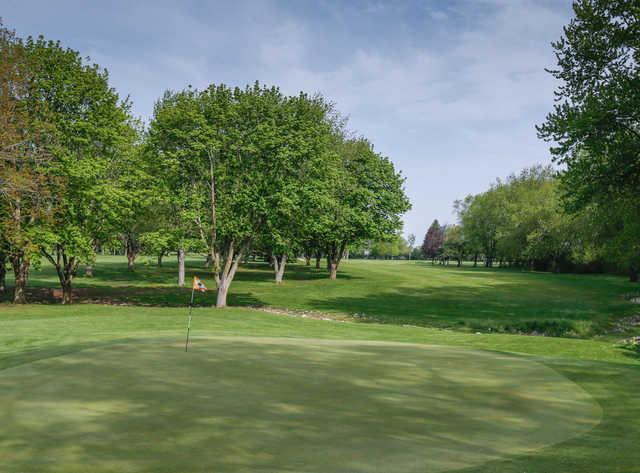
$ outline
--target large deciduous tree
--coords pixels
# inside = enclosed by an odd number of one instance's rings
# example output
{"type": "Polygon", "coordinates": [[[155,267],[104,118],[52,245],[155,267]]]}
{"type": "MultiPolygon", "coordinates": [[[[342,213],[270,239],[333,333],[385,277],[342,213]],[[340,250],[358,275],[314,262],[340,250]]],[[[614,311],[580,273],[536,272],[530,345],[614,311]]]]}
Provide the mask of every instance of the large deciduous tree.
{"type": "Polygon", "coordinates": [[[95,257],[94,241],[106,222],[118,212],[118,207],[108,207],[114,200],[114,165],[122,154],[128,152],[136,136],[129,113],[129,107],[108,84],[108,74],[97,65],[88,64],[76,51],[62,47],[59,42],[47,41],[41,37],[37,39],[28,38],[24,44],[30,63],[32,78],[31,88],[26,101],[27,111],[33,119],[45,122],[50,126],[56,144],[51,149],[52,159],[48,171],[61,183],[53,191],[53,217],[38,234],[38,243],[41,252],[54,266],[62,288],[62,303],[71,303],[72,282],[81,262],[91,262],[95,257]]]}
{"type": "Polygon", "coordinates": [[[181,221],[178,227],[185,229],[187,221],[195,229],[207,247],[217,288],[217,307],[224,307],[227,303],[227,294],[242,258],[267,226],[267,216],[272,209],[270,200],[275,190],[279,189],[281,174],[289,172],[284,165],[287,158],[287,140],[293,140],[295,136],[289,136],[285,127],[284,98],[278,89],[264,87],[257,84],[251,87],[231,89],[223,85],[212,85],[203,91],[188,90],[176,93],[168,93],[156,108],[149,134],[149,141],[155,151],[170,192],[175,196],[171,200],[181,221]]]}
{"type": "MultiPolygon", "coordinates": [[[[591,205],[610,208],[615,216],[623,212],[629,212],[625,218],[631,221],[640,219],[638,206],[629,204],[637,199],[637,193],[640,188],[640,27],[640,8],[636,0],[579,0],[574,3],[574,17],[565,28],[562,38],[553,44],[557,59],[558,67],[550,71],[560,82],[556,95],[557,102],[545,123],[538,127],[539,137],[554,143],[551,149],[556,161],[567,166],[562,178],[567,208],[575,212],[591,205]]],[[[636,280],[640,263],[639,243],[640,235],[624,241],[628,251],[623,258],[632,279],[636,280]]]]}
{"type": "Polygon", "coordinates": [[[280,137],[279,147],[264,174],[268,184],[268,191],[265,195],[264,217],[265,221],[261,239],[272,259],[276,283],[282,282],[288,258],[296,255],[305,245],[320,220],[322,192],[329,189],[323,182],[326,178],[326,156],[327,145],[331,137],[332,126],[327,117],[332,108],[321,96],[309,97],[304,93],[297,96],[287,98],[283,101],[278,133],[280,137]]]}
{"type": "Polygon", "coordinates": [[[338,267],[349,244],[362,240],[380,240],[391,237],[402,228],[401,215],[410,209],[410,204],[403,190],[404,179],[389,159],[375,152],[370,142],[363,138],[352,138],[348,139],[338,136],[334,148],[335,165],[330,167],[332,174],[328,180],[332,191],[332,196],[326,200],[322,218],[328,220],[328,225],[323,227],[321,240],[324,246],[330,279],[336,279],[338,267]]]}
{"type": "Polygon", "coordinates": [[[60,185],[50,172],[51,156],[49,149],[53,143],[52,128],[39,116],[48,109],[47,103],[34,103],[31,107],[27,106],[34,89],[33,61],[22,42],[0,24],[0,241],[0,285],[4,291],[6,260],[13,266],[15,283],[13,299],[15,303],[26,303],[25,289],[32,261],[37,258],[39,250],[37,239],[45,224],[49,223],[55,199],[51,193],[55,185],[58,190],[60,185]]]}

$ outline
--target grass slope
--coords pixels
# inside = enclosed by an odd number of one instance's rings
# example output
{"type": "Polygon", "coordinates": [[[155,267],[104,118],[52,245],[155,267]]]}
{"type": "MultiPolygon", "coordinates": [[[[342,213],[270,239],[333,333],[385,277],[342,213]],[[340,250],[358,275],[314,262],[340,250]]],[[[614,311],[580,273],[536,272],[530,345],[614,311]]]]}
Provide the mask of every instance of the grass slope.
{"type": "MultiPolygon", "coordinates": [[[[588,337],[606,332],[622,317],[634,314],[637,306],[625,299],[624,295],[638,290],[638,286],[618,276],[539,273],[502,269],[439,267],[423,261],[377,261],[353,260],[342,263],[338,281],[328,281],[326,271],[312,269],[299,264],[289,266],[282,286],[273,284],[273,275],[266,264],[250,264],[242,267],[230,289],[230,305],[270,306],[351,315],[366,321],[482,331],[517,332],[588,337]]],[[[175,287],[176,268],[175,261],[169,259],[161,269],[142,259],[133,273],[127,272],[124,257],[101,257],[97,263],[94,278],[78,278],[75,283],[79,299],[160,305],[184,305],[190,289],[175,287]]],[[[41,271],[32,272],[31,286],[57,288],[57,280],[51,267],[45,264],[41,271]]],[[[188,276],[197,273],[210,288],[214,285],[201,258],[188,260],[188,276]]],[[[199,298],[198,304],[213,304],[212,295],[207,298],[199,298]]],[[[42,298],[42,293],[32,293],[32,299],[42,298]]]]}

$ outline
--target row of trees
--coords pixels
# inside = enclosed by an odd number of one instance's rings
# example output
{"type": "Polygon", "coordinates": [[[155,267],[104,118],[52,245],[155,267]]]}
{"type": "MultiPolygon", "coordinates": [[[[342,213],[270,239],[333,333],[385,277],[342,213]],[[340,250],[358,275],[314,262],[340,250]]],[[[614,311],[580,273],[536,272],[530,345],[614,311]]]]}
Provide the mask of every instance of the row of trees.
{"type": "Polygon", "coordinates": [[[526,267],[532,269],[557,271],[577,270],[623,270],[629,273],[631,280],[637,280],[638,252],[632,241],[638,235],[628,232],[634,226],[639,231],[638,219],[624,212],[617,213],[615,208],[604,210],[601,206],[592,205],[576,210],[567,209],[563,175],[548,167],[535,166],[494,184],[485,192],[469,196],[455,203],[459,223],[452,225],[440,225],[436,219],[427,231],[421,250],[424,257],[447,264],[454,259],[460,266],[463,259],[483,262],[488,268],[495,264],[526,267]]]}
{"type": "Polygon", "coordinates": [[[349,255],[354,258],[375,259],[415,259],[421,255],[414,249],[415,240],[415,235],[409,234],[406,239],[399,234],[383,240],[371,241],[373,240],[359,242],[349,248],[349,255]]]}
{"type": "Polygon", "coordinates": [[[309,258],[326,258],[329,277],[334,280],[341,260],[348,246],[359,241],[392,239],[401,227],[400,217],[410,206],[403,189],[404,179],[387,158],[375,152],[369,140],[351,135],[333,105],[318,95],[285,96],[276,88],[256,84],[239,89],[215,84],[204,90],[167,91],[156,104],[150,124],[145,127],[131,117],[129,100],[122,100],[108,82],[108,72],[83,60],[77,52],[42,38],[21,40],[5,28],[0,30],[0,153],[0,284],[4,285],[6,264],[12,266],[15,277],[14,302],[24,302],[29,269],[43,258],[55,266],[63,292],[63,303],[71,303],[71,287],[81,262],[92,272],[96,253],[104,246],[121,246],[127,254],[130,270],[134,270],[136,255],[142,251],[158,255],[159,262],[169,252],[178,253],[178,284],[184,284],[187,252],[206,252],[217,287],[217,307],[225,306],[229,287],[242,260],[250,253],[261,253],[272,260],[276,282],[282,282],[288,259],[302,254],[309,258]]]}

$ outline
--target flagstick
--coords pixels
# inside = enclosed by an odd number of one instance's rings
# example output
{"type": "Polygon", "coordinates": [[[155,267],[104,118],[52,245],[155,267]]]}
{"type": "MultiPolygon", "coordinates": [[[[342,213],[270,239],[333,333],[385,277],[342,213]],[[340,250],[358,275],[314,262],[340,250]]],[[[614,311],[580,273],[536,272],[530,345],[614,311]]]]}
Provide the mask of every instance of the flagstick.
{"type": "Polygon", "coordinates": [[[187,333],[185,345],[185,352],[189,351],[188,350],[189,338],[190,332],[190,328],[192,316],[192,309],[194,297],[195,287],[192,287],[191,302],[190,300],[189,311],[187,330],[187,333]]]}

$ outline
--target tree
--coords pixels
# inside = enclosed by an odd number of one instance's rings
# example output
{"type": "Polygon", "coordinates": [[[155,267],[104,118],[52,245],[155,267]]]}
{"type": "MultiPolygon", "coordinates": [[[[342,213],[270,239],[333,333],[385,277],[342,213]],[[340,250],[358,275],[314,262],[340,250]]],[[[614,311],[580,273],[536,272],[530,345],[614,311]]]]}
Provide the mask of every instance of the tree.
{"type": "Polygon", "coordinates": [[[108,73],[95,65],[88,65],[76,51],[63,48],[59,42],[47,41],[41,37],[37,39],[28,38],[24,45],[31,67],[32,81],[29,95],[26,99],[27,113],[35,120],[46,122],[51,128],[56,145],[50,149],[53,157],[47,171],[60,182],[53,191],[53,217],[38,232],[38,245],[41,252],[54,266],[63,290],[63,303],[71,303],[72,282],[82,261],[89,263],[95,258],[94,242],[101,229],[118,211],[118,207],[108,206],[114,199],[113,164],[122,153],[127,153],[136,136],[129,113],[129,107],[108,84],[108,73]]]}
{"type": "Polygon", "coordinates": [[[40,249],[36,239],[43,226],[50,219],[53,202],[52,189],[60,185],[49,171],[51,159],[49,148],[54,142],[50,126],[35,113],[46,109],[46,104],[36,103],[29,109],[27,102],[33,93],[33,63],[22,41],[0,24],[0,121],[0,284],[4,291],[6,263],[8,259],[14,269],[14,303],[26,303],[25,289],[32,261],[37,258],[40,249]]]}
{"type": "Polygon", "coordinates": [[[460,225],[450,225],[446,227],[442,249],[444,256],[447,261],[451,258],[456,259],[458,267],[462,266],[462,262],[465,255],[466,247],[466,243],[464,237],[463,230],[460,225]]]}
{"type": "Polygon", "coordinates": [[[280,136],[279,148],[273,157],[270,167],[264,173],[269,182],[269,188],[266,194],[265,223],[260,237],[272,259],[276,283],[282,282],[288,258],[294,256],[309,243],[310,238],[317,230],[318,216],[322,211],[322,194],[328,188],[323,181],[326,177],[327,162],[325,155],[333,125],[327,117],[332,107],[320,96],[309,97],[303,93],[296,96],[287,98],[281,103],[282,110],[278,132],[280,136]]]}
{"type": "Polygon", "coordinates": [[[576,214],[574,219],[581,224],[579,234],[583,244],[598,256],[610,261],[616,262],[618,268],[627,272],[631,282],[638,282],[640,267],[638,256],[640,252],[640,241],[638,237],[640,230],[640,205],[636,198],[623,199],[616,198],[615,203],[609,204],[605,201],[589,205],[576,214]]]}
{"type": "MultiPolygon", "coordinates": [[[[640,185],[640,28],[640,10],[635,0],[578,0],[573,5],[575,16],[565,28],[563,37],[553,44],[558,64],[558,68],[550,71],[561,83],[556,92],[557,102],[544,123],[537,128],[540,137],[555,144],[550,148],[555,160],[567,166],[562,178],[566,207],[574,213],[591,205],[610,208],[615,215],[628,210],[627,220],[639,219],[637,207],[628,204],[635,199],[640,185]]],[[[635,279],[640,265],[640,255],[637,251],[640,236],[627,241],[626,255],[622,259],[628,263],[631,279],[635,279]]]]}
{"type": "MultiPolygon", "coordinates": [[[[141,145],[136,144],[121,152],[113,162],[112,169],[113,189],[111,194],[113,198],[106,207],[118,209],[107,222],[111,222],[110,234],[119,237],[125,249],[128,271],[133,271],[136,257],[142,249],[142,239],[144,235],[155,230],[158,222],[154,219],[163,197],[160,193],[156,182],[153,177],[153,170],[149,161],[145,155],[146,149],[141,145]]],[[[169,234],[164,234],[160,239],[169,239],[169,234]]]]}
{"type": "Polygon", "coordinates": [[[158,105],[150,128],[149,139],[173,195],[179,196],[180,215],[189,220],[207,246],[218,291],[216,305],[223,308],[227,303],[227,293],[242,259],[253,245],[264,244],[275,248],[282,260],[295,246],[297,238],[297,225],[289,225],[285,219],[288,210],[297,209],[301,175],[307,168],[301,164],[317,154],[305,137],[310,131],[302,117],[309,102],[306,98],[287,99],[275,87],[267,88],[257,83],[250,87],[231,89],[223,85],[212,85],[203,91],[188,90],[176,93],[168,93],[158,105]]]}
{"type": "Polygon", "coordinates": [[[430,226],[425,235],[422,246],[422,252],[425,258],[429,258],[433,260],[441,253],[444,240],[444,231],[436,218],[430,226]]]}
{"type": "Polygon", "coordinates": [[[158,230],[153,230],[141,234],[139,238],[139,242],[145,254],[155,255],[157,258],[157,266],[161,267],[163,263],[163,258],[176,248],[171,234],[167,232],[158,230]]]}
{"type": "Polygon", "coordinates": [[[202,114],[197,91],[190,89],[176,93],[167,91],[154,107],[154,114],[147,133],[145,142],[147,159],[154,179],[153,184],[159,197],[153,210],[155,227],[148,230],[149,238],[153,238],[152,233],[159,232],[168,236],[178,257],[177,285],[184,286],[186,253],[200,246],[209,251],[208,233],[204,222],[210,214],[207,205],[211,194],[207,187],[208,165],[203,171],[202,154],[212,146],[206,142],[210,139],[207,130],[208,126],[202,114]]]}
{"type": "Polygon", "coordinates": [[[409,248],[408,258],[411,259],[416,238],[414,234],[409,234],[407,238],[408,250],[409,248]]]}
{"type": "Polygon", "coordinates": [[[336,161],[335,166],[328,166],[334,174],[325,182],[331,182],[332,196],[327,198],[323,218],[331,222],[323,229],[321,239],[327,259],[330,280],[336,279],[338,267],[349,244],[362,240],[380,240],[392,237],[402,226],[401,215],[411,208],[403,188],[404,178],[397,172],[389,159],[375,152],[371,144],[364,138],[345,139],[341,134],[336,134],[332,155],[336,161]]]}
{"type": "Polygon", "coordinates": [[[505,186],[499,181],[486,192],[466,198],[462,203],[458,203],[458,211],[465,234],[473,247],[483,254],[486,267],[492,267],[497,254],[500,231],[505,228],[508,217],[505,186]]]}

